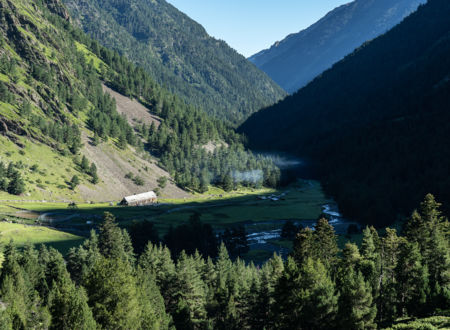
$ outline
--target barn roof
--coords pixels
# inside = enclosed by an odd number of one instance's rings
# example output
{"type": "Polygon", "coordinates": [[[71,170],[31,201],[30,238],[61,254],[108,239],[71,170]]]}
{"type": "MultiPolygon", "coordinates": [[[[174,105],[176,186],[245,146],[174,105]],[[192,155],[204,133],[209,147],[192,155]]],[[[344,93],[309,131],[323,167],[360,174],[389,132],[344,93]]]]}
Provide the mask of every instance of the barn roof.
{"type": "Polygon", "coordinates": [[[128,203],[136,203],[152,199],[157,198],[157,197],[154,191],[150,191],[150,192],[143,193],[135,195],[124,197],[124,200],[128,203]]]}

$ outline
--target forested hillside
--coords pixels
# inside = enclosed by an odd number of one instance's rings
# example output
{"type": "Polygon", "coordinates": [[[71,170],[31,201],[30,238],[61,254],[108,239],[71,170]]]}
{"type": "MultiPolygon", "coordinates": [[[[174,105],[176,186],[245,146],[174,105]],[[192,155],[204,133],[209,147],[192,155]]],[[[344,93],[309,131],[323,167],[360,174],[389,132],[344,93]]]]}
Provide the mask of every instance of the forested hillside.
{"type": "Polygon", "coordinates": [[[6,329],[280,329],[374,329],[387,327],[397,329],[444,329],[450,327],[450,318],[437,316],[448,313],[450,305],[450,270],[449,221],[441,215],[438,203],[428,194],[417,211],[413,213],[405,228],[404,235],[399,236],[395,230],[387,228],[382,236],[371,226],[363,231],[361,247],[349,243],[339,250],[333,228],[324,218],[318,221],[314,231],[308,228],[301,230],[296,237],[293,252],[286,261],[275,255],[261,267],[230,258],[224,244],[219,247],[217,259],[206,259],[198,252],[188,255],[183,251],[175,261],[167,247],[148,243],[140,254],[135,254],[128,232],[120,229],[111,214],[106,213],[97,233],[93,231],[81,247],[71,249],[65,260],[58,251],[43,246],[38,251],[30,246],[19,252],[11,243],[5,247],[0,279],[0,324],[6,329]],[[402,323],[414,320],[410,326],[402,323]]]}
{"type": "MultiPolygon", "coordinates": [[[[188,105],[156,83],[146,71],[132,64],[115,52],[101,46],[71,24],[68,13],[60,1],[42,2],[0,0],[0,121],[1,141],[0,189],[15,194],[42,196],[41,192],[47,192],[51,198],[79,198],[82,191],[114,190],[114,183],[103,178],[100,171],[111,164],[95,163],[86,157],[89,153],[105,153],[105,162],[114,163],[120,162],[119,168],[130,168],[135,190],[153,190],[158,175],[172,176],[178,186],[203,192],[209,184],[221,185],[229,191],[239,184],[258,186],[265,184],[276,185],[280,171],[270,161],[247,152],[241,144],[242,137],[218,120],[212,119],[203,111],[188,105]],[[159,121],[159,125],[131,122],[117,111],[115,99],[103,91],[102,84],[142,103],[159,121]],[[249,171],[259,173],[256,177],[244,176],[249,171]],[[168,172],[155,168],[155,161],[168,172]],[[215,161],[224,158],[228,161],[219,163],[215,161]],[[207,145],[218,146],[207,149],[207,145]]],[[[127,173],[116,174],[125,177],[127,173]]]]}
{"type": "Polygon", "coordinates": [[[447,209],[450,205],[450,182],[448,178],[450,159],[448,144],[450,137],[450,19],[450,2],[443,0],[431,0],[386,34],[361,47],[301,90],[277,104],[257,113],[241,126],[241,130],[246,133],[254,147],[289,151],[311,158],[320,170],[321,178],[327,191],[335,197],[345,215],[366,222],[381,225],[391,222],[401,215],[407,214],[426,192],[432,192],[442,200],[447,209]]]}
{"type": "Polygon", "coordinates": [[[204,28],[164,0],[134,0],[130,1],[120,0],[113,1],[99,0],[76,1],[72,0],[64,0],[76,23],[95,39],[104,45],[119,52],[133,62],[146,69],[158,83],[177,95],[190,104],[201,108],[218,118],[225,119],[233,123],[239,123],[259,108],[272,104],[285,95],[281,88],[262,72],[231,48],[223,41],[214,39],[207,34],[204,28]]]}
{"type": "Polygon", "coordinates": [[[337,8],[330,12],[323,18],[308,28],[297,33],[291,34],[281,41],[277,42],[269,49],[263,50],[248,59],[265,72],[276,82],[288,92],[293,93],[305,85],[325,70],[364,43],[384,33],[400,22],[405,17],[417,9],[418,5],[423,4],[427,0],[356,0],[337,8]]]}

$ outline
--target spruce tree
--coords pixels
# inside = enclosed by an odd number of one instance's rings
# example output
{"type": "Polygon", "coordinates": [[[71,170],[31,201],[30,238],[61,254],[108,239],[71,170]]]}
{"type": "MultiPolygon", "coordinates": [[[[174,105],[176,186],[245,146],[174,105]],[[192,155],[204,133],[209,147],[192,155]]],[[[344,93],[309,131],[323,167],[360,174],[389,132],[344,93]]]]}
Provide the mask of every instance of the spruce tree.
{"type": "Polygon", "coordinates": [[[88,303],[92,310],[95,320],[102,328],[111,329],[136,329],[140,327],[141,310],[139,307],[139,294],[135,277],[133,275],[133,270],[126,260],[119,258],[109,258],[101,257],[91,269],[84,285],[87,291],[88,297],[88,303]]]}
{"type": "Polygon", "coordinates": [[[99,230],[98,245],[100,252],[104,257],[114,259],[120,258],[127,259],[125,248],[123,235],[121,230],[116,223],[114,215],[108,212],[104,213],[103,221],[100,226],[99,230]]]}
{"type": "Polygon", "coordinates": [[[314,233],[315,246],[315,250],[318,254],[318,257],[326,267],[333,267],[336,265],[338,249],[337,242],[337,237],[334,231],[333,226],[329,224],[328,220],[324,218],[320,218],[317,222],[314,233]]]}
{"type": "Polygon", "coordinates": [[[25,184],[19,172],[14,170],[10,176],[10,181],[7,189],[10,194],[18,195],[22,194],[25,190],[25,184]]]}
{"type": "Polygon", "coordinates": [[[83,172],[88,173],[89,173],[89,162],[86,156],[83,155],[80,165],[81,168],[83,172]]]}
{"type": "Polygon", "coordinates": [[[427,301],[427,295],[429,294],[428,271],[427,266],[423,264],[419,248],[417,243],[410,243],[406,241],[400,245],[399,259],[396,269],[397,291],[399,306],[398,308],[399,312],[402,316],[409,315],[419,315],[425,311],[425,305],[427,301]]]}
{"type": "Polygon", "coordinates": [[[207,316],[206,307],[206,286],[195,267],[193,258],[186,255],[183,250],[176,265],[176,272],[174,296],[175,304],[173,314],[176,328],[203,328],[206,323],[207,316]]]}
{"type": "Polygon", "coordinates": [[[70,188],[73,190],[79,185],[80,181],[77,175],[74,175],[71,180],[70,183],[70,188]]]}
{"type": "Polygon", "coordinates": [[[374,320],[376,316],[376,307],[372,297],[370,285],[365,281],[363,276],[359,271],[357,272],[351,267],[347,267],[343,270],[345,274],[340,287],[338,318],[339,327],[342,329],[355,330],[373,329],[377,328],[374,320]]]}

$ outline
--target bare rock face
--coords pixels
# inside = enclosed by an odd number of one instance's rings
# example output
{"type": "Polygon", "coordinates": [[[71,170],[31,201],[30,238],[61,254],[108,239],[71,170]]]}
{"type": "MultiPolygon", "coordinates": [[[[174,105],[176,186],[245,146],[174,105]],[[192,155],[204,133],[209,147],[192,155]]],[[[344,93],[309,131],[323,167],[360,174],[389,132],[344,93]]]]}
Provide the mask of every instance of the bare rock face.
{"type": "Polygon", "coordinates": [[[65,20],[70,21],[70,17],[69,13],[63,3],[59,0],[46,0],[46,5],[49,10],[53,13],[56,14],[61,17],[65,20]]]}
{"type": "Polygon", "coordinates": [[[0,118],[0,134],[6,135],[10,135],[7,133],[14,133],[14,134],[23,136],[28,135],[26,131],[17,123],[9,120],[5,118],[0,118]]]}

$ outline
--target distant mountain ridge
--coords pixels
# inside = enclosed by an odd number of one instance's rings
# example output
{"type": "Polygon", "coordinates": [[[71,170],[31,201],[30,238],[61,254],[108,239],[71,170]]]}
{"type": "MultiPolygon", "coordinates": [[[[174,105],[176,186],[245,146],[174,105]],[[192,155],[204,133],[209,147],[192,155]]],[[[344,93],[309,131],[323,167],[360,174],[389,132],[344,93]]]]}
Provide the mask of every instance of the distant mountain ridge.
{"type": "Polygon", "coordinates": [[[427,0],[357,0],[341,6],[330,12],[320,20],[306,29],[288,36],[284,40],[277,42],[270,48],[262,51],[250,57],[249,60],[269,75],[273,80],[290,93],[294,92],[305,85],[315,77],[341,59],[363,43],[374,38],[387,31],[416,9],[427,0]]]}
{"type": "Polygon", "coordinates": [[[201,107],[209,113],[234,123],[240,122],[260,108],[272,104],[284,96],[285,92],[265,74],[223,41],[210,37],[202,26],[191,19],[164,0],[117,0],[113,1],[99,0],[64,0],[74,20],[89,34],[105,46],[115,50],[148,71],[158,82],[190,104],[201,107]]]}

